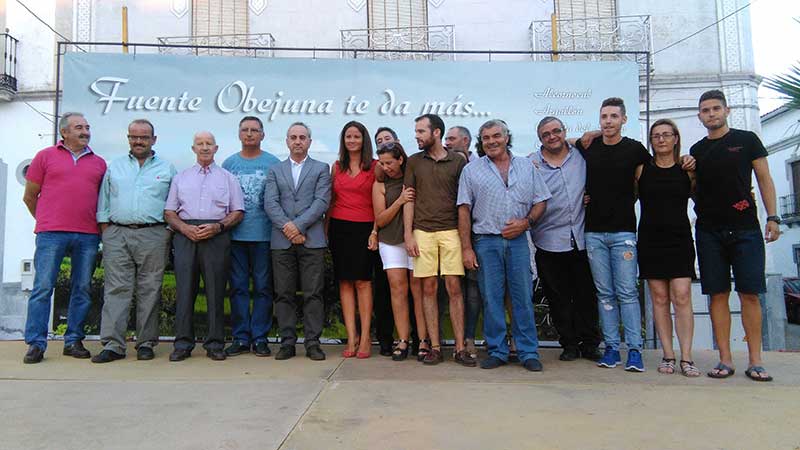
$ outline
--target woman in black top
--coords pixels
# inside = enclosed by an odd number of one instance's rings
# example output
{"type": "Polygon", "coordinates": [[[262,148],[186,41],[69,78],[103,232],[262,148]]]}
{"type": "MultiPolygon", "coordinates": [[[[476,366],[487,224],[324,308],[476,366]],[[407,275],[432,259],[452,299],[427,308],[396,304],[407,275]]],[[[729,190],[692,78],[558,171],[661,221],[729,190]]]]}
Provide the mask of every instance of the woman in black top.
{"type": "Polygon", "coordinates": [[[691,297],[691,281],[695,276],[695,251],[687,212],[688,200],[694,188],[694,173],[685,171],[680,167],[680,133],[675,123],[668,119],[662,119],[655,122],[650,129],[650,143],[653,150],[654,159],[640,167],[636,172],[641,210],[641,217],[638,230],[638,250],[639,278],[647,280],[652,300],[655,325],[663,350],[663,358],[657,369],[661,373],[670,374],[676,371],[672,334],[671,303],[675,311],[675,327],[681,352],[680,369],[685,376],[695,377],[701,374],[692,361],[691,350],[694,324],[691,297]]]}

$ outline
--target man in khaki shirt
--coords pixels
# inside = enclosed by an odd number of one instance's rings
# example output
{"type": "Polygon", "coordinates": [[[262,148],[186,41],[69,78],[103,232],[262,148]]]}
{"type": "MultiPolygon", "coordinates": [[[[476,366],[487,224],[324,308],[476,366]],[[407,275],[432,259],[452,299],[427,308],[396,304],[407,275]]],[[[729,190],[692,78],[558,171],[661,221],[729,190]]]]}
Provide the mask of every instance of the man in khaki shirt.
{"type": "Polygon", "coordinates": [[[414,259],[414,276],[423,279],[423,301],[425,320],[431,339],[431,349],[422,362],[430,365],[437,364],[443,360],[440,343],[437,296],[437,275],[443,275],[449,296],[450,315],[455,337],[456,352],[455,359],[460,364],[472,367],[476,365],[475,359],[465,350],[464,335],[464,307],[460,279],[464,272],[458,228],[458,214],[456,204],[459,177],[466,163],[465,159],[442,146],[442,139],[445,129],[442,119],[435,114],[426,114],[415,119],[415,133],[420,152],[409,157],[405,174],[404,184],[415,189],[417,193],[416,201],[404,204],[404,237],[407,250],[414,259]]]}

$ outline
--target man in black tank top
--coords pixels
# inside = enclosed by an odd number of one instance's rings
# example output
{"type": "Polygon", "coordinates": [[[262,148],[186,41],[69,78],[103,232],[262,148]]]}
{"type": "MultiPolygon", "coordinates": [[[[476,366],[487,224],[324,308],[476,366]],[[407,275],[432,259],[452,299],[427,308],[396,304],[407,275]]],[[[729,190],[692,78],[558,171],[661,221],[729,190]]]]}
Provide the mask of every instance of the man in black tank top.
{"type": "Polygon", "coordinates": [[[747,340],[749,355],[747,376],[756,381],[769,381],[773,378],[761,367],[762,321],[759,294],[766,291],[764,241],[771,242],[778,239],[780,218],[776,214],[776,194],[766,158],[767,152],[758,137],[752,132],[728,128],[727,117],[730,111],[723,93],[718,90],[711,90],[700,96],[698,117],[708,131],[708,136],[693,145],[690,151],[697,161],[696,224],[696,240],[703,293],[711,296],[711,315],[715,340],[719,347],[720,363],[707,374],[713,378],[726,378],[734,374],[734,369],[730,347],[730,331],[731,321],[729,303],[731,267],[734,274],[736,290],[741,301],[741,317],[747,340]],[[761,234],[752,187],[751,174],[754,170],[767,215],[764,237],[761,234]]]}

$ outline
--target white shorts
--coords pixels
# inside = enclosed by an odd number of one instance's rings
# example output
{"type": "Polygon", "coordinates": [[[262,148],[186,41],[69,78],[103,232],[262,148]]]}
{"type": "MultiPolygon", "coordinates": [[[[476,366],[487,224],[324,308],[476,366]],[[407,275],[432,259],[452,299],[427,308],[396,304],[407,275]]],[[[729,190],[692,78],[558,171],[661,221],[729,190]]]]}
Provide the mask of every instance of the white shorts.
{"type": "Polygon", "coordinates": [[[412,270],[413,268],[412,257],[408,256],[407,251],[404,244],[396,245],[390,245],[379,242],[379,251],[383,264],[383,270],[400,268],[412,270]]]}

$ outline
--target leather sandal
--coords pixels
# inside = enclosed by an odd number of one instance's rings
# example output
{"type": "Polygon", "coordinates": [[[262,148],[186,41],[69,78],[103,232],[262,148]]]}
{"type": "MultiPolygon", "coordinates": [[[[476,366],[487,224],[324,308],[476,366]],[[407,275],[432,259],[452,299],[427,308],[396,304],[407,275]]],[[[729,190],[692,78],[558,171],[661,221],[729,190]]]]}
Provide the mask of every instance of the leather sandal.
{"type": "Polygon", "coordinates": [[[420,347],[418,351],[417,360],[417,361],[422,362],[428,354],[429,352],[430,354],[430,349],[432,344],[430,339],[422,339],[420,342],[420,347]],[[426,344],[427,348],[422,348],[421,346],[426,344]]]}
{"type": "Polygon", "coordinates": [[[393,361],[402,361],[407,359],[409,351],[410,346],[409,341],[404,339],[400,339],[397,344],[394,348],[391,356],[393,361]],[[405,344],[405,348],[400,348],[400,344],[405,344]]]}

